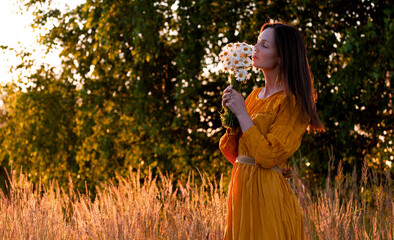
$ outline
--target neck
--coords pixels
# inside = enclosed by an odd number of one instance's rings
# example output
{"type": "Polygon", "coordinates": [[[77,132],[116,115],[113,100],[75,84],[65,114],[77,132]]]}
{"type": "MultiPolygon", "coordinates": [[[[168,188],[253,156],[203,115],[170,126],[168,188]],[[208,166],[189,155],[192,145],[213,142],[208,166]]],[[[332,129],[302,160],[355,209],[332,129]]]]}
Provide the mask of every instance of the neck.
{"type": "Polygon", "coordinates": [[[278,77],[279,79],[279,69],[276,68],[272,70],[263,70],[265,78],[265,86],[264,90],[265,94],[263,95],[268,95],[271,93],[273,93],[279,91],[283,89],[283,87],[280,83],[278,77]]]}

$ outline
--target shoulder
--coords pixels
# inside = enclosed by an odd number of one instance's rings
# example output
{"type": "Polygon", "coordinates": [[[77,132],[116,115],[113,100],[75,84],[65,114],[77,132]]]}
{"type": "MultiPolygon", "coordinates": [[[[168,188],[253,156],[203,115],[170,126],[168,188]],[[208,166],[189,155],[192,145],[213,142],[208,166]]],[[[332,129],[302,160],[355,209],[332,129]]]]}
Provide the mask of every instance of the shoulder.
{"type": "Polygon", "coordinates": [[[281,97],[277,102],[276,112],[277,114],[276,119],[277,123],[283,125],[288,126],[292,126],[295,132],[300,134],[304,134],[305,130],[309,123],[309,119],[307,121],[302,118],[301,107],[292,93],[283,93],[281,97]]]}
{"type": "Polygon", "coordinates": [[[275,100],[273,107],[277,109],[278,113],[279,111],[288,110],[293,110],[298,109],[298,107],[294,94],[290,93],[292,92],[287,92],[283,90],[278,94],[276,99],[275,100]]]}
{"type": "Polygon", "coordinates": [[[301,109],[295,98],[294,94],[287,92],[283,91],[282,93],[277,96],[276,100],[273,104],[273,109],[276,113],[276,114],[284,119],[294,119],[299,117],[301,112],[301,109]]]}
{"type": "Polygon", "coordinates": [[[253,89],[247,97],[245,101],[246,101],[246,103],[256,99],[257,95],[258,95],[262,88],[263,87],[261,87],[253,89]]]}
{"type": "Polygon", "coordinates": [[[289,110],[295,107],[295,100],[294,96],[290,95],[287,95],[285,91],[283,90],[273,94],[263,101],[266,106],[264,109],[273,113],[276,115],[285,110],[289,110]]]}
{"type": "Polygon", "coordinates": [[[258,88],[253,89],[248,96],[248,98],[252,97],[256,97],[259,93],[261,91],[262,87],[258,87],[258,88]]]}

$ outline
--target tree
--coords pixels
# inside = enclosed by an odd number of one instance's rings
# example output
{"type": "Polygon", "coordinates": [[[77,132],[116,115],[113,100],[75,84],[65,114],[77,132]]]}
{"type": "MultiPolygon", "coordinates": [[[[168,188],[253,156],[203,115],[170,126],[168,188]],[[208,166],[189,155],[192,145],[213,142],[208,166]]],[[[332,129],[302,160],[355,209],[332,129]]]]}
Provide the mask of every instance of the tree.
{"type": "MultiPolygon", "coordinates": [[[[218,141],[223,132],[219,116],[222,89],[227,85],[226,76],[209,68],[211,63],[217,63],[219,50],[228,42],[242,41],[252,43],[256,41],[261,25],[271,19],[292,23],[304,34],[310,63],[319,97],[318,104],[319,113],[327,129],[327,133],[316,135],[310,134],[305,136],[301,151],[317,178],[327,168],[327,147],[333,146],[335,154],[346,161],[345,168],[350,169],[353,163],[365,157],[377,158],[381,165],[392,153],[392,129],[393,115],[389,105],[393,98],[389,93],[393,83],[387,84],[386,72],[393,70],[391,41],[393,36],[392,5],[389,1],[333,1],[326,3],[310,1],[155,1],[89,1],[64,13],[54,9],[36,11],[35,27],[49,27],[41,42],[50,49],[60,46],[62,63],[60,75],[44,65],[29,76],[32,86],[25,91],[11,86],[6,87],[7,124],[3,129],[1,162],[12,162],[17,169],[21,166],[33,176],[66,180],[68,172],[79,188],[84,189],[85,180],[92,190],[97,182],[114,176],[115,171],[126,174],[128,168],[143,164],[169,171],[181,178],[197,168],[213,174],[225,173],[228,178],[231,167],[218,150],[218,141]]],[[[261,85],[262,73],[254,73],[243,94],[247,95],[255,84],[261,85]]],[[[46,0],[25,1],[25,8],[36,6],[46,0]]],[[[25,60],[19,67],[31,70],[31,64],[25,60]]]]}

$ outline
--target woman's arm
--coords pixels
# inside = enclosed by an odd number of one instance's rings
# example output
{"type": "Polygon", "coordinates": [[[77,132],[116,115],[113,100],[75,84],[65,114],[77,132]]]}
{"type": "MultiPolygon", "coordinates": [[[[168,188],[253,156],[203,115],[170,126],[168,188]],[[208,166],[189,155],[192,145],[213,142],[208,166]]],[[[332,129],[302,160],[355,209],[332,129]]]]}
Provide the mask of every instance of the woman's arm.
{"type": "Polygon", "coordinates": [[[238,119],[242,132],[246,132],[250,127],[254,126],[254,124],[248,113],[246,111],[246,114],[238,115],[236,115],[238,119]]]}
{"type": "Polygon", "coordinates": [[[231,91],[232,97],[230,98],[230,93],[224,97],[228,100],[225,103],[228,108],[237,116],[242,130],[242,135],[240,135],[239,145],[248,150],[248,151],[255,160],[258,165],[265,168],[270,168],[285,160],[291,156],[301,144],[302,136],[304,134],[307,124],[300,121],[298,108],[294,106],[295,100],[291,101],[291,104],[284,100],[279,106],[277,115],[274,121],[270,127],[267,134],[262,134],[255,124],[253,122],[265,121],[264,117],[258,117],[252,121],[246,109],[244,100],[240,94],[234,90],[231,91]]]}

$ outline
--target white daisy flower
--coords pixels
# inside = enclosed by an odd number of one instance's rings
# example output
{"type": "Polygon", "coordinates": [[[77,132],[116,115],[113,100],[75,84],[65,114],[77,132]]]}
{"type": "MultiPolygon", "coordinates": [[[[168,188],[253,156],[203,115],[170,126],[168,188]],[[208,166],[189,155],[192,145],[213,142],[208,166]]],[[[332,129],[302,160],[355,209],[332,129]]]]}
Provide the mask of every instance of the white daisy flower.
{"type": "Polygon", "coordinates": [[[236,78],[239,81],[243,81],[247,79],[249,79],[250,75],[249,76],[248,72],[246,68],[238,68],[235,70],[236,78]]]}
{"type": "Polygon", "coordinates": [[[249,78],[251,76],[247,73],[246,68],[252,67],[252,62],[251,58],[250,58],[253,52],[253,46],[243,42],[237,42],[235,43],[230,43],[223,47],[221,53],[219,54],[220,60],[223,66],[222,70],[225,72],[236,75],[237,80],[243,81],[249,78]]]}

